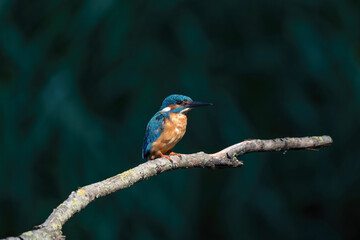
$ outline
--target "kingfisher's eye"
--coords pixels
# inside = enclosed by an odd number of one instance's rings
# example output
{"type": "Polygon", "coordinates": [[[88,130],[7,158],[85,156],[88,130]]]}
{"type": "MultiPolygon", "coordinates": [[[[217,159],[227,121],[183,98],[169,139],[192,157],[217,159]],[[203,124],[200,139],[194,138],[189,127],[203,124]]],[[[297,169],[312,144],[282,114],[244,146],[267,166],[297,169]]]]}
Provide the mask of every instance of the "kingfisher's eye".
{"type": "Polygon", "coordinates": [[[178,104],[179,105],[183,103],[184,102],[179,100],[175,102],[178,104]]]}

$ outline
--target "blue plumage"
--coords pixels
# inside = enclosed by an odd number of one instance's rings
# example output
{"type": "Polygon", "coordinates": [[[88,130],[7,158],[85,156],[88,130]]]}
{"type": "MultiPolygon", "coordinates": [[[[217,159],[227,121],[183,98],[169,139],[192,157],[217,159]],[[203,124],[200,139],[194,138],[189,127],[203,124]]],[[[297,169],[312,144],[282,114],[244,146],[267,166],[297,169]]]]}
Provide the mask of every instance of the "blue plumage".
{"type": "Polygon", "coordinates": [[[162,110],[167,107],[173,104],[180,104],[180,103],[185,101],[190,102],[194,101],[189,97],[181,95],[174,94],[169,96],[164,99],[160,108],[160,110],[162,110]]]}
{"type": "Polygon", "coordinates": [[[147,159],[150,152],[151,144],[152,143],[160,136],[163,130],[165,121],[166,114],[162,113],[159,110],[152,118],[149,122],[146,129],[143,145],[142,150],[142,157],[143,159],[147,159]]]}

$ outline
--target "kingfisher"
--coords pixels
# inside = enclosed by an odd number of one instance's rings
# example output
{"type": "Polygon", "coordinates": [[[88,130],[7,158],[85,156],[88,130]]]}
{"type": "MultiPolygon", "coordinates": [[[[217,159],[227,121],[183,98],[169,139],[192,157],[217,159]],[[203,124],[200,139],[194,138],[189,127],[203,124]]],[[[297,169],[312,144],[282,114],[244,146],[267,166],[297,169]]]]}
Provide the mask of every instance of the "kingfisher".
{"type": "Polygon", "coordinates": [[[213,105],[209,103],[193,101],[190,97],[176,94],[172,94],[164,99],[158,112],[152,117],[147,126],[142,148],[142,158],[145,160],[152,160],[159,157],[164,157],[171,161],[170,156],[174,155],[181,156],[179,154],[172,152],[172,150],[176,144],[180,141],[186,132],[187,120],[187,114],[191,109],[204,106],[213,105]]]}

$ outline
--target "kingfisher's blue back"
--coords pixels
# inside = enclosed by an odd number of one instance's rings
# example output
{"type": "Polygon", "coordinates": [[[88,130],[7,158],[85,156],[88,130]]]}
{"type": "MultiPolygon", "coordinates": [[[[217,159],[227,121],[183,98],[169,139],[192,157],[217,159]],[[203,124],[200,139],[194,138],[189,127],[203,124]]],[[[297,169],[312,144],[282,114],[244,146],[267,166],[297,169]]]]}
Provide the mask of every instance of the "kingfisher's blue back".
{"type": "Polygon", "coordinates": [[[144,159],[148,159],[150,151],[151,145],[155,140],[159,138],[164,129],[165,118],[164,114],[159,111],[152,117],[147,126],[143,143],[142,150],[142,158],[144,159]]]}

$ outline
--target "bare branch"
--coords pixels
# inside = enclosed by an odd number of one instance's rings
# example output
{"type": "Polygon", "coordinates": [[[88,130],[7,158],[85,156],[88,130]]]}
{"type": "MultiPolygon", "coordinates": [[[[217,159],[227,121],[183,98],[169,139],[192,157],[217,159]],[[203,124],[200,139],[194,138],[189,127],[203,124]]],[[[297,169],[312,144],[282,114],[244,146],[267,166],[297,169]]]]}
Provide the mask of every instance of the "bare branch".
{"type": "Polygon", "coordinates": [[[192,154],[182,154],[180,158],[176,156],[171,156],[172,162],[165,158],[160,158],[141,164],[136,167],[100,182],[85,186],[71,193],[69,197],[54,210],[44,223],[32,230],[24,233],[17,237],[11,237],[6,239],[64,239],[61,229],[64,224],[75,214],[83,209],[89,204],[96,199],[105,196],[122,189],[129,187],[138,182],[164,172],[177,169],[201,167],[202,168],[233,168],[240,167],[244,164],[236,158],[239,156],[253,152],[280,151],[284,151],[300,149],[314,149],[331,145],[332,141],[331,136],[323,136],[319,137],[287,138],[281,138],[269,140],[261,140],[257,139],[247,140],[231,146],[214,154],[207,154],[203,152],[192,154]]]}

